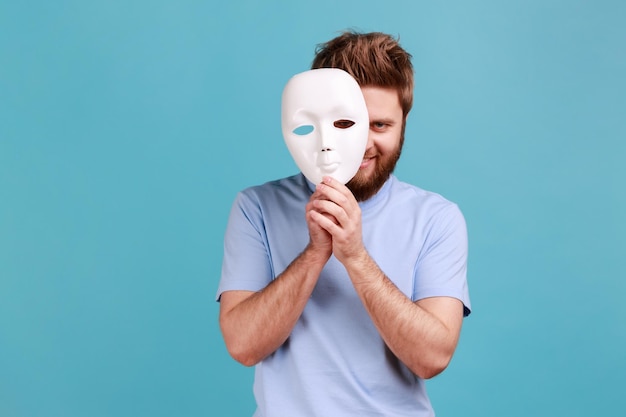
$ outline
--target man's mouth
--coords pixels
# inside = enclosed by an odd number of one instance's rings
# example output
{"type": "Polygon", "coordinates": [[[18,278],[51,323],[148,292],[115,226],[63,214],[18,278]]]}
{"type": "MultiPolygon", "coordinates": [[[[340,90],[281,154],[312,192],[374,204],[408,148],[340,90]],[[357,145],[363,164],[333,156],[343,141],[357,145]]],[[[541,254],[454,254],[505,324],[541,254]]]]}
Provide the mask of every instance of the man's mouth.
{"type": "Polygon", "coordinates": [[[361,169],[366,167],[370,165],[373,161],[375,158],[375,156],[369,156],[365,155],[363,159],[360,166],[361,169]]]}

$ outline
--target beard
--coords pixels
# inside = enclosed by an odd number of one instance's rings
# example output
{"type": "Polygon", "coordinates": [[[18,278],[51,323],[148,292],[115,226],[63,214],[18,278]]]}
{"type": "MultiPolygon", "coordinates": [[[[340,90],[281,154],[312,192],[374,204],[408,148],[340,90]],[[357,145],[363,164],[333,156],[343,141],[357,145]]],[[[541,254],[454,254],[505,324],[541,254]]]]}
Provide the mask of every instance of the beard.
{"type": "MultiPolygon", "coordinates": [[[[393,152],[385,156],[379,156],[373,173],[370,178],[366,177],[364,173],[359,171],[346,185],[354,195],[356,200],[360,202],[367,200],[376,194],[388,179],[393,172],[397,162],[401,154],[404,139],[404,135],[402,135],[399,145],[393,152]]],[[[368,157],[367,153],[364,158],[368,157]]]]}

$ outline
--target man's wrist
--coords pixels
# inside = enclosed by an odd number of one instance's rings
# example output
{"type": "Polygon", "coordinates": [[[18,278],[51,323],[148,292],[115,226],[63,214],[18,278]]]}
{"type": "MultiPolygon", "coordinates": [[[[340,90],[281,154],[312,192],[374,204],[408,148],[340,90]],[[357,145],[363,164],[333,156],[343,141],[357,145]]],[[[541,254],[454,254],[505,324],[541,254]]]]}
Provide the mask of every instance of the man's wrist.
{"type": "Polygon", "coordinates": [[[304,261],[313,265],[319,265],[324,266],[332,254],[332,250],[328,248],[316,246],[310,243],[309,243],[301,255],[304,261]]]}
{"type": "Polygon", "coordinates": [[[358,254],[347,259],[343,263],[352,281],[356,284],[357,282],[361,284],[372,284],[378,282],[384,275],[377,264],[365,249],[358,254]]]}

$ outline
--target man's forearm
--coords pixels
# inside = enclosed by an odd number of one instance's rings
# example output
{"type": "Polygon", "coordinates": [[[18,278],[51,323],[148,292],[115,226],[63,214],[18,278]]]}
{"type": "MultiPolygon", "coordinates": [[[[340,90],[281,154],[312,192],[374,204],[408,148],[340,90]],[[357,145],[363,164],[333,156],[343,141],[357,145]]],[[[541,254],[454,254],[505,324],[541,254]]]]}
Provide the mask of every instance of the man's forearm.
{"type": "Polygon", "coordinates": [[[222,294],[220,309],[220,324],[228,352],[239,362],[247,366],[254,365],[275,351],[286,341],[302,312],[314,288],[323,267],[329,258],[307,247],[282,273],[260,292],[238,291],[229,291],[222,294]]]}
{"type": "Polygon", "coordinates": [[[430,378],[441,372],[449,363],[457,343],[462,319],[462,304],[459,300],[441,297],[419,301],[415,303],[405,296],[385,275],[365,251],[360,259],[348,262],[346,267],[354,286],[379,333],[392,352],[417,375],[423,378],[430,378]]]}

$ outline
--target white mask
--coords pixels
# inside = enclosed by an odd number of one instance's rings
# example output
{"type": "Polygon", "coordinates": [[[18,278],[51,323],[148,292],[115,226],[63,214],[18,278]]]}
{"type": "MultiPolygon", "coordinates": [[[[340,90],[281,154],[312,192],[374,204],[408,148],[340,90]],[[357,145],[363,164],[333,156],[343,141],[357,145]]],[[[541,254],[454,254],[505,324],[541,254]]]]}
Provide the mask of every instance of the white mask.
{"type": "Polygon", "coordinates": [[[368,140],[369,120],[366,104],[359,85],[353,77],[343,70],[332,68],[322,68],[306,71],[295,75],[287,83],[282,94],[282,132],[288,148],[297,165],[308,180],[315,184],[321,183],[323,176],[331,176],[345,185],[357,172],[362,161],[368,140]]]}

